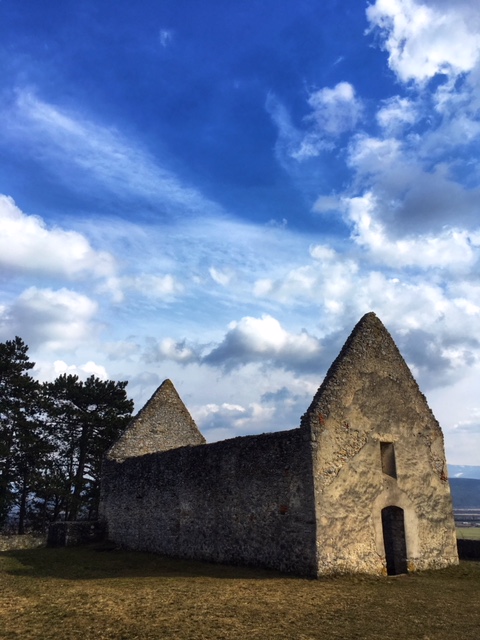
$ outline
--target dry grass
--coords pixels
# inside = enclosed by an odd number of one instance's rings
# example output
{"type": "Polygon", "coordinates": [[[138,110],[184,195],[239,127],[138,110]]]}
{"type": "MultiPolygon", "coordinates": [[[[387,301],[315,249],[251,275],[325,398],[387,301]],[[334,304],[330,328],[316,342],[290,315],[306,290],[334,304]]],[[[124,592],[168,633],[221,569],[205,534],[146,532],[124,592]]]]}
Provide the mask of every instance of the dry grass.
{"type": "Polygon", "coordinates": [[[457,528],[457,538],[464,539],[480,540],[480,527],[467,527],[463,528],[457,528]]]}
{"type": "Polygon", "coordinates": [[[391,578],[375,578],[358,576],[311,580],[285,576],[274,572],[172,560],[149,554],[114,551],[101,553],[92,548],[42,549],[0,553],[0,639],[108,640],[165,639],[188,640],[277,639],[300,640],[320,639],[443,640],[477,640],[480,627],[480,563],[468,562],[446,570],[391,578]]]}

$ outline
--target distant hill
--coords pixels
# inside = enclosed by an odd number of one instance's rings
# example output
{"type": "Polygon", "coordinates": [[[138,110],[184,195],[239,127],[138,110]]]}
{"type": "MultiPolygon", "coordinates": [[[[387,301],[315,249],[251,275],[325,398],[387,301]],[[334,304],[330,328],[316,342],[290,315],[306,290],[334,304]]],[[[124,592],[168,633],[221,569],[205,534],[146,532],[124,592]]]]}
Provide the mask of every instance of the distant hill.
{"type": "Polygon", "coordinates": [[[480,479],[462,478],[450,477],[450,484],[454,509],[480,509],[480,479]]]}
{"type": "Polygon", "coordinates": [[[448,466],[449,478],[461,478],[480,479],[480,466],[454,465],[449,464],[448,466]]]}

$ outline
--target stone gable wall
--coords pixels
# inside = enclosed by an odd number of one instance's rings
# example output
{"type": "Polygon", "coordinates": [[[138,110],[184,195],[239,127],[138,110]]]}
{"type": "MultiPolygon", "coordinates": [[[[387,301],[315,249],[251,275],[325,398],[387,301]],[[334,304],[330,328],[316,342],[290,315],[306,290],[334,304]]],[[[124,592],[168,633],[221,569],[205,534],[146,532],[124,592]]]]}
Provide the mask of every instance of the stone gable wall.
{"type": "Polygon", "coordinates": [[[268,567],[309,575],[316,575],[315,548],[315,524],[310,442],[306,431],[296,430],[244,437],[197,447],[188,447],[128,459],[123,462],[106,459],[103,476],[101,514],[108,523],[108,535],[111,540],[126,547],[163,553],[172,556],[228,563],[268,567]]]}
{"type": "Polygon", "coordinates": [[[320,574],[334,571],[380,573],[385,570],[385,556],[381,515],[381,509],[394,505],[404,510],[408,570],[440,568],[458,562],[451,497],[448,482],[442,432],[424,397],[389,333],[374,314],[367,314],[354,330],[331,368],[302,421],[303,427],[311,431],[313,440],[316,507],[319,518],[317,545],[320,574]],[[382,471],[381,442],[390,443],[395,453],[396,473],[395,479],[382,471]]]}
{"type": "Polygon", "coordinates": [[[132,420],[123,434],[107,453],[107,457],[121,461],[132,456],[139,456],[151,453],[187,446],[201,445],[205,443],[205,439],[199,430],[170,380],[165,380],[138,414],[132,420]]]}

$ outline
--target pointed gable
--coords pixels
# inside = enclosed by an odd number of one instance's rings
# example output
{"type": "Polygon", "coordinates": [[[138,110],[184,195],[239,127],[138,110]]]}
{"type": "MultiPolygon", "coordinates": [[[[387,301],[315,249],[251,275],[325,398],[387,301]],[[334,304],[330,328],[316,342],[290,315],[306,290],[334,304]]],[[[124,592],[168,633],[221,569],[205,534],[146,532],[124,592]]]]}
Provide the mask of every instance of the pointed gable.
{"type": "Polygon", "coordinates": [[[390,422],[410,419],[415,422],[419,415],[435,420],[422,393],[390,334],[377,316],[371,312],[364,315],[354,328],[338,356],[329,369],[324,380],[302,420],[302,426],[322,427],[328,417],[346,420],[352,412],[357,418],[367,417],[374,420],[384,430],[390,422]]]}
{"type": "Polygon", "coordinates": [[[172,382],[167,378],[155,392],[150,399],[130,423],[126,430],[108,452],[107,457],[113,460],[122,461],[128,458],[185,446],[192,446],[204,444],[205,440],[178,394],[172,382]]]}
{"type": "MultiPolygon", "coordinates": [[[[429,467],[442,481],[446,481],[446,467],[442,432],[422,393],[390,334],[376,315],[372,311],[363,316],[354,329],[330,369],[307,411],[302,418],[302,427],[309,429],[318,448],[318,461],[322,471],[323,483],[330,483],[347,461],[352,459],[370,440],[394,442],[400,439],[405,443],[423,443],[428,447],[429,467]]],[[[415,456],[412,452],[411,465],[415,464],[415,456]]]]}

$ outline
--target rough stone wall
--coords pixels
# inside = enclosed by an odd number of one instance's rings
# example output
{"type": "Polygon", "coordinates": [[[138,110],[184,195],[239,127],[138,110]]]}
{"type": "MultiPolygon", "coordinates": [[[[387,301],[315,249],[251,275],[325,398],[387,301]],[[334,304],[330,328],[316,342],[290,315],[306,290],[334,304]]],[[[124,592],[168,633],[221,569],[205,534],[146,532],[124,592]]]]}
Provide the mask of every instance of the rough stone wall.
{"type": "Polygon", "coordinates": [[[46,546],[46,537],[44,536],[29,534],[25,534],[21,535],[10,535],[0,536],[0,552],[15,550],[31,549],[46,546]]]}
{"type": "Polygon", "coordinates": [[[238,438],[200,447],[190,447],[132,458],[119,462],[110,458],[105,463],[102,491],[101,515],[108,523],[108,535],[111,540],[126,547],[162,553],[173,556],[227,563],[236,563],[267,567],[307,575],[316,575],[315,548],[315,527],[311,446],[309,434],[301,429],[290,431],[238,438]]]}
{"type": "Polygon", "coordinates": [[[106,457],[120,461],[132,456],[137,456],[155,452],[168,450],[188,445],[200,445],[205,443],[205,439],[197,427],[171,381],[167,379],[162,384],[155,392],[147,403],[130,423],[124,433],[110,449],[106,457]]]}
{"type": "Polygon", "coordinates": [[[367,314],[357,325],[331,368],[302,421],[302,425],[311,435],[313,442],[313,457],[317,520],[318,574],[344,572],[385,573],[386,569],[381,512],[384,507],[394,505],[404,509],[408,570],[444,567],[458,562],[450,491],[447,479],[442,432],[389,333],[374,314],[367,314]],[[383,472],[381,459],[380,442],[393,444],[396,462],[396,479],[383,472]]]}

